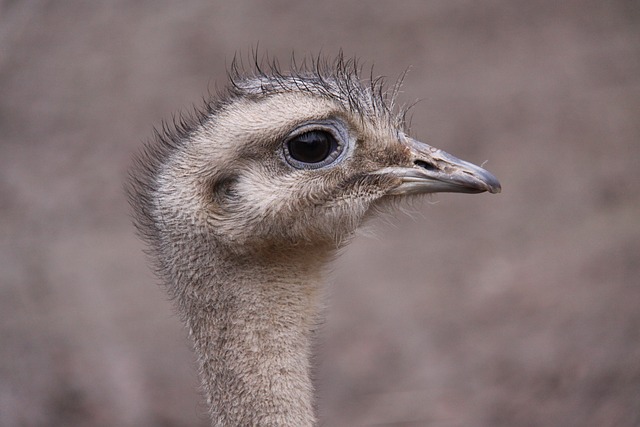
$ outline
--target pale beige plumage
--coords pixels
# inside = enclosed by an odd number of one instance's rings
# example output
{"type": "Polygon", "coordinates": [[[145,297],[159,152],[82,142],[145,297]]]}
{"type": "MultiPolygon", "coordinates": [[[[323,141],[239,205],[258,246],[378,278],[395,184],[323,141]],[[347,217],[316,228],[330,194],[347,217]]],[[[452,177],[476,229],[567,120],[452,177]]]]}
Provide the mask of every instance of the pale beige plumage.
{"type": "Polygon", "coordinates": [[[360,224],[377,208],[405,195],[447,191],[472,193],[501,190],[498,181],[485,170],[406,137],[401,114],[393,114],[393,95],[387,96],[378,80],[362,85],[355,63],[340,58],[331,65],[317,60],[313,65],[284,74],[273,67],[267,72],[233,73],[230,90],[209,102],[203,112],[158,135],[137,158],[128,187],[138,229],[149,245],[158,271],[189,329],[198,359],[204,392],[208,400],[213,426],[307,426],[315,424],[309,357],[312,331],[319,315],[322,273],[339,248],[347,244],[360,224]]]}

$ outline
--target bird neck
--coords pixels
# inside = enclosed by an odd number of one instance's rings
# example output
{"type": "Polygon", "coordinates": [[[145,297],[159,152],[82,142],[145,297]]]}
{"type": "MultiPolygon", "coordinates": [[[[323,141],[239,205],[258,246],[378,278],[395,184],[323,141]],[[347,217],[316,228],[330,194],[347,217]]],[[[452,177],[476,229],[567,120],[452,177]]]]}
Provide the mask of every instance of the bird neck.
{"type": "Polygon", "coordinates": [[[245,260],[217,260],[211,262],[209,271],[202,271],[187,284],[177,284],[183,290],[176,295],[180,309],[185,315],[199,363],[201,378],[213,420],[213,425],[310,426],[315,424],[313,405],[313,389],[310,377],[310,357],[312,333],[317,322],[321,305],[321,266],[293,265],[289,262],[253,262],[245,260]]]}

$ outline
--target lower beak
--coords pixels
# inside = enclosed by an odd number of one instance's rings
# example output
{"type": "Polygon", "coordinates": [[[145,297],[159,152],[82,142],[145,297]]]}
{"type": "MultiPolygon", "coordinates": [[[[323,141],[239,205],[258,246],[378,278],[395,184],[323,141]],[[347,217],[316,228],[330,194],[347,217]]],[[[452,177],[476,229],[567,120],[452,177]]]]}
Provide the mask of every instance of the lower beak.
{"type": "Polygon", "coordinates": [[[398,195],[444,192],[469,193],[479,193],[487,191],[491,193],[500,193],[501,185],[495,176],[486,170],[473,164],[457,158],[441,150],[412,139],[401,134],[400,141],[408,146],[412,162],[410,167],[388,167],[377,172],[395,175],[401,179],[400,185],[391,190],[389,194],[398,195]]]}

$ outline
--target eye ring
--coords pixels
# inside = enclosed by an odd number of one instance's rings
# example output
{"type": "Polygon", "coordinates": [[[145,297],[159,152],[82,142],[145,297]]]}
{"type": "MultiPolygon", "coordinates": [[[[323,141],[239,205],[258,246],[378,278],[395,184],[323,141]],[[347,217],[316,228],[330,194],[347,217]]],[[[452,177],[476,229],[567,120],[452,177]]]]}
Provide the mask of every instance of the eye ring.
{"type": "Polygon", "coordinates": [[[284,157],[289,164],[295,168],[305,170],[322,168],[330,165],[336,162],[341,156],[345,152],[346,140],[343,136],[344,130],[338,128],[332,124],[308,124],[297,129],[288,136],[284,141],[282,145],[284,157]]]}

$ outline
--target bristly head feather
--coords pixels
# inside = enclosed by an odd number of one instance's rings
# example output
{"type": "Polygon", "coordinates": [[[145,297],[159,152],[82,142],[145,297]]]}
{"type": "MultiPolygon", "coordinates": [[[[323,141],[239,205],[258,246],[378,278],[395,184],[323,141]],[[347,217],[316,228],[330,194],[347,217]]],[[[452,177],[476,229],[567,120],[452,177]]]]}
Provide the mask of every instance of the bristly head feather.
{"type": "Polygon", "coordinates": [[[239,56],[233,58],[229,72],[231,84],[228,92],[220,99],[241,97],[246,98],[267,96],[271,94],[291,92],[305,92],[311,95],[323,97],[340,103],[347,109],[363,119],[367,119],[372,114],[376,120],[386,119],[391,127],[398,129],[404,129],[405,108],[396,109],[396,99],[406,73],[402,74],[393,85],[387,88],[386,79],[381,76],[375,76],[371,67],[369,80],[361,77],[363,67],[355,57],[347,58],[341,51],[333,60],[320,55],[313,57],[305,57],[300,61],[293,54],[287,72],[281,68],[278,61],[267,56],[260,58],[254,50],[251,66],[247,68],[239,56]]]}

